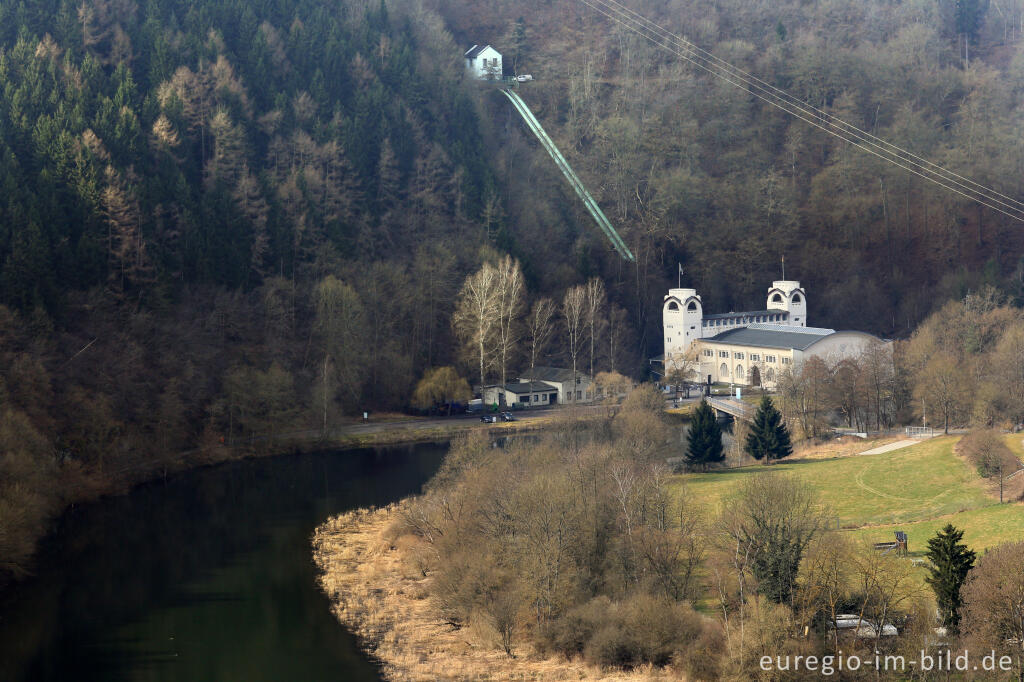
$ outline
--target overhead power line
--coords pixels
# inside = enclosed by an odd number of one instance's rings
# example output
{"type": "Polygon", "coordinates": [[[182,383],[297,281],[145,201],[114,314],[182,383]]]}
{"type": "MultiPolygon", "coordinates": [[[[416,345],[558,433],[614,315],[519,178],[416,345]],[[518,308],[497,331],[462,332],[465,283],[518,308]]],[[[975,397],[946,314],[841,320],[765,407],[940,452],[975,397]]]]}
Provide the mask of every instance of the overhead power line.
{"type": "Polygon", "coordinates": [[[1024,222],[1024,203],[946,169],[856,127],[823,110],[806,103],[778,88],[715,56],[620,4],[615,0],[581,0],[585,5],[652,43],[702,70],[815,127],[910,173],[1016,220],[1024,222]]]}

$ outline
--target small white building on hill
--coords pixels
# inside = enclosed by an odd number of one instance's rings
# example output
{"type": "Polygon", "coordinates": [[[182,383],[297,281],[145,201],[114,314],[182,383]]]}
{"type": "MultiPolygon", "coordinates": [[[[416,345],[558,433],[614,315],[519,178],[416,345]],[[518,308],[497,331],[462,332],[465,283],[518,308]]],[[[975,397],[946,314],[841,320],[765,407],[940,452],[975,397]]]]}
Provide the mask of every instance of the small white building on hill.
{"type": "Polygon", "coordinates": [[[500,80],[503,73],[503,64],[502,55],[490,45],[475,45],[465,52],[466,67],[473,77],[482,80],[500,80]]]}

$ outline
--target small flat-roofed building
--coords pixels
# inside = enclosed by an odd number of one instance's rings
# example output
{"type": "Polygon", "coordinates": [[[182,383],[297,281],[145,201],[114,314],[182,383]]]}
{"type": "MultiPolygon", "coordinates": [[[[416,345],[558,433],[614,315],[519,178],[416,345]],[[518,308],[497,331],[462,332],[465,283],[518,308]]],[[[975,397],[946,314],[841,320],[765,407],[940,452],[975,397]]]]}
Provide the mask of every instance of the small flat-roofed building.
{"type": "Polygon", "coordinates": [[[770,389],[776,387],[781,373],[795,368],[812,356],[820,357],[830,364],[847,357],[856,358],[874,344],[890,344],[870,334],[857,331],[836,331],[831,329],[755,323],[746,326],[730,329],[713,336],[695,341],[697,373],[701,381],[766,387],[770,389]]]}

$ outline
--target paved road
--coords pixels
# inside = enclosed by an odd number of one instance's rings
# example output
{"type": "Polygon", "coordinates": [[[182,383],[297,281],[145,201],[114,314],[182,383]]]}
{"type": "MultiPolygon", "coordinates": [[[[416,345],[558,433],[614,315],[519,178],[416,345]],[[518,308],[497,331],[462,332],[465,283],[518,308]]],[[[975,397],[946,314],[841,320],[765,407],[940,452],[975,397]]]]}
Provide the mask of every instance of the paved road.
{"type": "MultiPolygon", "coordinates": [[[[371,414],[369,423],[356,423],[332,428],[329,435],[334,436],[373,434],[388,431],[425,431],[443,427],[466,428],[478,423],[482,429],[494,425],[481,423],[479,414],[472,415],[457,415],[449,417],[432,417],[415,419],[374,422],[371,414]]],[[[543,408],[517,411],[513,411],[516,422],[529,422],[556,416],[570,408],[561,407],[557,408],[543,408]]],[[[575,408],[586,414],[590,414],[608,409],[605,405],[582,405],[575,408]]],[[[318,431],[311,431],[310,434],[318,434],[318,431]]],[[[300,434],[288,434],[292,436],[300,434]]]]}
{"type": "Polygon", "coordinates": [[[920,439],[905,439],[877,447],[856,454],[859,455],[869,455],[880,454],[907,447],[919,444],[923,441],[920,439]]]}

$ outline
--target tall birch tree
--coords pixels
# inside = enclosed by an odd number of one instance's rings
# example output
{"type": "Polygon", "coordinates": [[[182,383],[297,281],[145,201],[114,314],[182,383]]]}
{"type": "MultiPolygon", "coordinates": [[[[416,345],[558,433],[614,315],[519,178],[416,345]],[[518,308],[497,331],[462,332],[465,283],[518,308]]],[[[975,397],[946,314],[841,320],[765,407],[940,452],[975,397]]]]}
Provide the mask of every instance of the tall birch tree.
{"type": "Polygon", "coordinates": [[[587,289],[585,285],[580,285],[567,290],[564,296],[562,310],[567,332],[567,348],[572,363],[573,379],[572,388],[570,394],[571,401],[575,401],[575,391],[578,357],[582,347],[582,338],[585,331],[586,313],[587,289]]]}
{"type": "Polygon", "coordinates": [[[534,370],[538,358],[543,356],[550,343],[554,331],[557,306],[552,299],[545,297],[535,301],[527,318],[527,325],[529,337],[530,370],[534,370]]]}
{"type": "Polygon", "coordinates": [[[519,262],[506,254],[497,264],[497,318],[496,359],[500,373],[501,385],[506,385],[508,361],[520,338],[520,322],[524,305],[524,279],[519,262]]]}
{"type": "Polygon", "coordinates": [[[485,384],[486,372],[490,351],[499,322],[500,299],[498,281],[498,271],[491,263],[485,263],[479,270],[468,277],[460,291],[453,320],[453,328],[458,338],[464,343],[467,354],[478,364],[480,387],[485,384]]]}
{"type": "Polygon", "coordinates": [[[603,281],[596,277],[589,280],[586,285],[585,308],[584,315],[589,338],[590,368],[590,376],[594,377],[595,344],[600,327],[604,321],[601,314],[606,302],[606,293],[603,281]]]}

